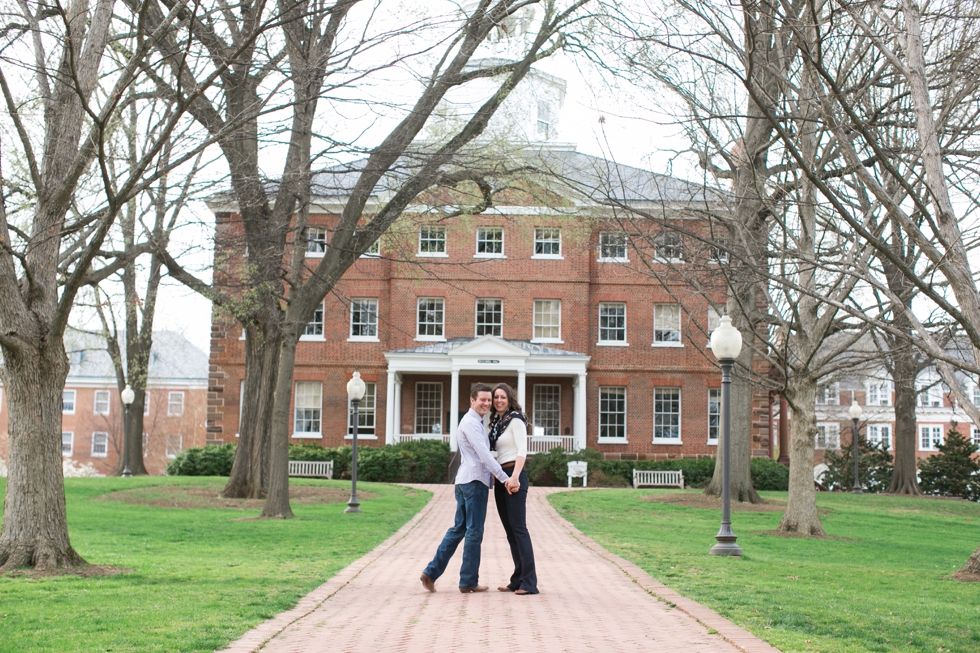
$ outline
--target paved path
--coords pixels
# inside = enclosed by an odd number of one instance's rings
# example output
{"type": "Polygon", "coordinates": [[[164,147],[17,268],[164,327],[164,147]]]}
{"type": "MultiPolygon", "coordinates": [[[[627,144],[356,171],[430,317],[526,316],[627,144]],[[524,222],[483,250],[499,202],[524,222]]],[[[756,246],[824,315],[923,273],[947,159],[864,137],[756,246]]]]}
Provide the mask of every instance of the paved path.
{"type": "MultiPolygon", "coordinates": [[[[434,593],[426,592],[417,579],[453,520],[455,505],[452,485],[422,486],[436,493],[430,503],[397,533],[306,597],[294,608],[258,626],[225,649],[237,653],[257,651],[281,653],[324,651],[331,653],[422,653],[518,650],[524,652],[599,651],[609,653],[644,651],[698,653],[779,651],[706,608],[673,592],[632,564],[606,551],[557,514],[546,501],[546,495],[560,489],[530,488],[528,519],[537,561],[540,595],[522,597],[495,591],[496,586],[505,583],[512,571],[509,550],[491,498],[484,542],[480,582],[491,586],[491,592],[464,595],[457,590],[462,544],[434,593]]],[[[370,501],[361,506],[370,511],[370,501]]]]}

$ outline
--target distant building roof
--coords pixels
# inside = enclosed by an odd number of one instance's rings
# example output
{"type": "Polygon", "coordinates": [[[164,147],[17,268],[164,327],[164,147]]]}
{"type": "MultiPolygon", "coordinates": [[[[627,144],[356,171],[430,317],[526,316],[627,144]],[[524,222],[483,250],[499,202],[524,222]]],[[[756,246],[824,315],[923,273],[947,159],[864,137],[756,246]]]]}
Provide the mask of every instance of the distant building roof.
{"type": "MultiPolygon", "coordinates": [[[[149,366],[149,384],[206,384],[208,376],[208,356],[179,333],[174,331],[159,331],[154,333],[149,366]]],[[[71,329],[65,336],[65,348],[71,365],[67,383],[90,382],[108,380],[114,383],[115,371],[103,337],[98,335],[71,329]]]]}

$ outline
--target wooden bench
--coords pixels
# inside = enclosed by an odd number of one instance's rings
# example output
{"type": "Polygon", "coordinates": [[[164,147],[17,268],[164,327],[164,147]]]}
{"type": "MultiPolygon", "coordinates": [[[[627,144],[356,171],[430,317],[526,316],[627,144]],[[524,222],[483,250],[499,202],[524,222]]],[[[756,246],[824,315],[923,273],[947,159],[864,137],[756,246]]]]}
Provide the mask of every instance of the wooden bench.
{"type": "Polygon", "coordinates": [[[289,460],[289,476],[294,477],[310,477],[331,479],[333,472],[333,461],[297,461],[289,460]]]}
{"type": "Polygon", "coordinates": [[[679,470],[641,470],[633,469],[633,487],[638,488],[642,486],[647,487],[677,487],[684,490],[683,472],[679,470]]]}

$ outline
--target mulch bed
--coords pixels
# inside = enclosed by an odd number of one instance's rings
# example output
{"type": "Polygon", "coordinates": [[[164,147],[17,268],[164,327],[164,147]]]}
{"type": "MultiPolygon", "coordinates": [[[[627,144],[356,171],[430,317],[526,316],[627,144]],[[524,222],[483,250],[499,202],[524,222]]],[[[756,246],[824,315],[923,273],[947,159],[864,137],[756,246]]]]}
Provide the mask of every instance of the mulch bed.
{"type": "MultiPolygon", "coordinates": [[[[247,510],[262,509],[265,499],[232,499],[221,497],[219,488],[203,488],[199,486],[153,486],[113,492],[98,497],[98,500],[115,501],[138,505],[187,509],[204,509],[209,508],[247,510]]],[[[290,486],[290,503],[301,505],[337,503],[346,503],[351,495],[345,488],[309,486],[290,486]]],[[[359,498],[374,498],[376,494],[359,492],[359,498]]]]}

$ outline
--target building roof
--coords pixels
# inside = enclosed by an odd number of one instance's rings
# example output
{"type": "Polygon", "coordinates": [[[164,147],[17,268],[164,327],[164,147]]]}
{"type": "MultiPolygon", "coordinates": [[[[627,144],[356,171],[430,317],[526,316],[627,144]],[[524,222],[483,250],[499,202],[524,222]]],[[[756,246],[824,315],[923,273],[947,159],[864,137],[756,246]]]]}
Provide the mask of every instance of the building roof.
{"type": "MultiPolygon", "coordinates": [[[[452,350],[476,340],[476,338],[456,338],[448,340],[430,343],[416,347],[389,351],[390,354],[421,354],[448,355],[452,350]]],[[[559,349],[524,340],[499,339],[509,344],[527,351],[531,356],[583,357],[587,354],[559,349]]]]}
{"type": "MultiPolygon", "coordinates": [[[[176,331],[156,331],[153,336],[148,378],[149,384],[206,383],[208,376],[208,356],[176,331]]],[[[115,384],[115,371],[104,340],[100,335],[75,330],[71,330],[65,334],[65,346],[71,367],[66,383],[81,382],[106,381],[115,384]]]]}

